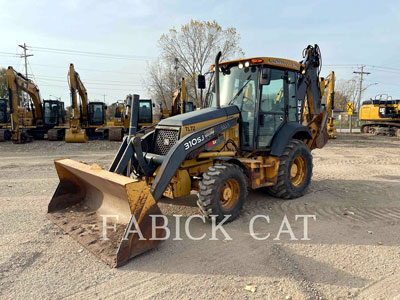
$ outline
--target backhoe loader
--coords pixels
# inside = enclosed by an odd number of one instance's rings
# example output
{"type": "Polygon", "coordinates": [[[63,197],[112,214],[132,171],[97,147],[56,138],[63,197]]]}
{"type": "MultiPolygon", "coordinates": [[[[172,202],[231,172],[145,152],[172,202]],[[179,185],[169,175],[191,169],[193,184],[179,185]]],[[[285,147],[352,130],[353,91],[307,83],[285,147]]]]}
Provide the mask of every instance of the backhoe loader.
{"type": "MultiPolygon", "coordinates": [[[[116,106],[116,110],[114,115],[114,119],[111,126],[109,126],[109,141],[122,141],[124,134],[128,133],[129,129],[131,111],[132,101],[132,96],[131,94],[126,97],[125,101],[117,101],[116,106]]],[[[138,122],[138,129],[147,128],[153,126],[153,104],[151,99],[139,99],[138,122]]]]}
{"type": "Polygon", "coordinates": [[[71,99],[72,114],[70,118],[70,127],[66,130],[65,141],[68,143],[76,143],[85,142],[88,140],[88,136],[95,136],[97,131],[104,137],[108,134],[108,129],[105,127],[106,123],[106,111],[107,107],[105,103],[99,101],[93,102],[89,102],[86,89],[78,74],[75,70],[73,64],[70,64],[68,76],[69,80],[68,80],[70,89],[71,99]],[[81,100],[81,103],[78,102],[77,92],[81,100]]]}
{"type": "Polygon", "coordinates": [[[6,76],[9,98],[9,103],[11,118],[11,127],[12,139],[14,143],[22,143],[30,141],[34,138],[42,140],[49,131],[53,131],[52,137],[59,139],[63,137],[64,131],[66,127],[65,116],[64,103],[57,100],[41,100],[39,90],[37,86],[33,81],[28,79],[23,74],[16,72],[10,65],[6,71],[6,76]],[[30,106],[24,107],[19,107],[18,102],[18,90],[26,92],[30,97],[30,106]]]}
{"type": "Polygon", "coordinates": [[[364,101],[360,108],[359,119],[362,123],[361,130],[362,133],[367,133],[391,136],[395,136],[400,137],[400,100],[393,100],[390,96],[386,95],[377,95],[374,100],[370,100],[364,101]]]}
{"type": "MultiPolygon", "coordinates": [[[[162,218],[153,217],[162,214],[157,204],[162,197],[177,198],[189,195],[193,190],[198,192],[198,205],[202,214],[219,222],[231,221],[239,216],[249,188],[254,189],[265,187],[271,195],[284,199],[292,199],[304,195],[311,179],[313,168],[311,150],[322,147],[328,142],[327,127],[328,114],[321,104],[322,92],[326,87],[325,80],[320,80],[321,57],[318,45],[310,46],[304,50],[302,62],[272,57],[260,57],[230,61],[220,63],[221,51],[217,55],[212,69],[215,73],[214,92],[210,107],[161,120],[153,130],[142,137],[134,136],[138,119],[131,118],[130,137],[125,138],[108,170],[104,170],[98,165],[89,165],[68,159],[55,160],[55,165],[60,182],[49,204],[47,217],[84,246],[112,266],[121,266],[131,258],[155,247],[165,235],[162,218]],[[107,238],[102,238],[102,219],[108,216],[112,216],[117,223],[108,233],[107,238]]],[[[333,100],[333,83],[328,85],[329,99],[333,100]]],[[[133,111],[137,110],[138,104],[134,100],[133,111]]]]}

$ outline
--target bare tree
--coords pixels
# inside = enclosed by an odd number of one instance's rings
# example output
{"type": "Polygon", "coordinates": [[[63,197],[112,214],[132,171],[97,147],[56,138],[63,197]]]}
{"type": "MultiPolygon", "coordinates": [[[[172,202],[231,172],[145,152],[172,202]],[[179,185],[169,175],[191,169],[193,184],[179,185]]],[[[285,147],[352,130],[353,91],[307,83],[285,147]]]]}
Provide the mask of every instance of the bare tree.
{"type": "Polygon", "coordinates": [[[0,98],[8,98],[8,92],[6,80],[6,69],[4,68],[0,68],[0,98]]]}
{"type": "Polygon", "coordinates": [[[240,37],[235,28],[228,28],[224,29],[215,21],[212,22],[191,20],[189,23],[181,26],[180,30],[170,29],[168,33],[162,35],[159,41],[159,45],[161,49],[161,59],[150,67],[149,86],[153,93],[153,98],[169,107],[172,97],[172,91],[177,88],[177,84],[182,76],[186,79],[188,100],[194,102],[197,106],[206,107],[209,105],[213,74],[211,73],[206,74],[207,82],[205,95],[201,96],[197,88],[197,75],[207,73],[218,51],[222,52],[222,60],[225,60],[245,55],[239,45],[240,37]]]}
{"type": "Polygon", "coordinates": [[[335,107],[338,109],[345,110],[348,102],[356,103],[357,101],[356,100],[358,96],[359,90],[358,88],[359,80],[358,76],[356,76],[349,80],[341,80],[337,81],[336,87],[335,90],[335,107]]]}

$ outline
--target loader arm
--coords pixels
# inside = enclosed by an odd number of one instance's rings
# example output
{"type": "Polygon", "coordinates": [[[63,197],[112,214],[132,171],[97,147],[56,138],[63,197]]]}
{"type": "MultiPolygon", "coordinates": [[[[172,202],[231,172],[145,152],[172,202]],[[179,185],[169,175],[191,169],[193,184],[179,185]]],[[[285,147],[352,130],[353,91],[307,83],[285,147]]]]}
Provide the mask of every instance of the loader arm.
{"type": "Polygon", "coordinates": [[[185,136],[177,142],[165,156],[148,153],[144,155],[142,151],[141,138],[137,137],[129,141],[125,138],[109,170],[121,174],[125,172],[130,160],[133,160],[132,164],[137,167],[136,172],[150,177],[157,170],[157,174],[155,177],[150,190],[156,203],[160,199],[165,190],[181,164],[187,157],[191,153],[203,147],[208,143],[216,138],[222,133],[237,124],[238,120],[236,117],[233,117],[185,136]],[[196,144],[189,142],[196,141],[196,144]],[[157,169],[159,165],[161,165],[158,170],[157,169]]]}

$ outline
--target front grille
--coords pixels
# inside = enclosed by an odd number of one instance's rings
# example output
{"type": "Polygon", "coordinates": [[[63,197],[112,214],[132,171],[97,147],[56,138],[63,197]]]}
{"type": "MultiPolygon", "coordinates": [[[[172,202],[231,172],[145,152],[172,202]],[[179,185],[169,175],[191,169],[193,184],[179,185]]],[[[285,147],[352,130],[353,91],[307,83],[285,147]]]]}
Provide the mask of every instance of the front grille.
{"type": "Polygon", "coordinates": [[[156,129],[155,134],[154,153],[157,154],[162,155],[166,155],[173,146],[177,143],[179,134],[179,130],[170,129],[166,129],[158,128],[160,129],[156,129]]]}

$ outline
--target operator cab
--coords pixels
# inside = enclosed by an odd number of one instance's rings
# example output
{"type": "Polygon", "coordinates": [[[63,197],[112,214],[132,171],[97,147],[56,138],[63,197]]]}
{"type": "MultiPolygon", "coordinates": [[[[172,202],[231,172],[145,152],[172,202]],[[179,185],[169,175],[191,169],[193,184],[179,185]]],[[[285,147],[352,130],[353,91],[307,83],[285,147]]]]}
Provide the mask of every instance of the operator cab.
{"type": "Polygon", "coordinates": [[[107,107],[105,103],[103,102],[89,102],[88,107],[89,125],[103,125],[105,124],[106,116],[106,111],[107,107]]]}
{"type": "MultiPolygon", "coordinates": [[[[241,113],[240,124],[240,141],[242,149],[251,151],[256,150],[261,150],[270,147],[273,138],[275,134],[285,122],[300,122],[301,105],[296,100],[296,90],[297,74],[301,64],[296,62],[282,59],[266,58],[253,59],[229,62],[221,64],[220,79],[220,96],[221,106],[236,105],[239,109],[241,113]],[[264,63],[269,61],[268,65],[264,63]]],[[[211,106],[216,107],[216,99],[214,93],[211,106]]]]}
{"type": "Polygon", "coordinates": [[[140,99],[139,102],[139,114],[138,123],[141,123],[152,124],[153,120],[152,119],[152,100],[150,99],[140,99]]]}
{"type": "Polygon", "coordinates": [[[0,124],[3,124],[8,123],[8,117],[7,106],[8,100],[6,99],[0,98],[0,124]]]}
{"type": "Polygon", "coordinates": [[[64,107],[64,103],[60,101],[56,100],[43,100],[43,111],[44,125],[50,127],[59,126],[57,125],[63,124],[65,123],[66,113],[64,107]]]}

